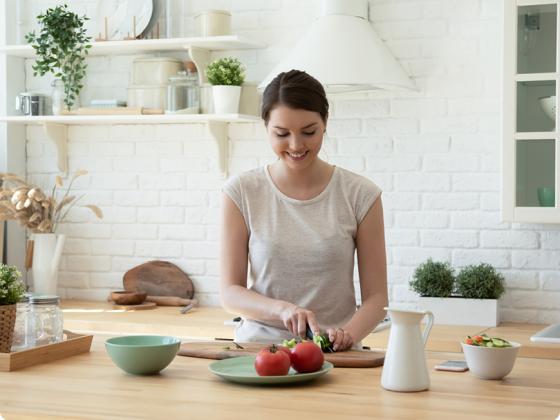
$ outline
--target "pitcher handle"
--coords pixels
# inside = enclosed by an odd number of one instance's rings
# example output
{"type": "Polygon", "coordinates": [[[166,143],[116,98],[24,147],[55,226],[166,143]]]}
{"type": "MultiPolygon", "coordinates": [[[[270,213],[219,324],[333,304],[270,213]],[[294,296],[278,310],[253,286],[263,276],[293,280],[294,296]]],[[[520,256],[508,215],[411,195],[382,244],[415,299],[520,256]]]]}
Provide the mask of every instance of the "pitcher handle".
{"type": "Polygon", "coordinates": [[[434,318],[434,314],[430,311],[425,311],[425,316],[427,316],[427,323],[425,327],[422,335],[422,339],[424,347],[425,347],[431,329],[433,324],[434,318]]]}

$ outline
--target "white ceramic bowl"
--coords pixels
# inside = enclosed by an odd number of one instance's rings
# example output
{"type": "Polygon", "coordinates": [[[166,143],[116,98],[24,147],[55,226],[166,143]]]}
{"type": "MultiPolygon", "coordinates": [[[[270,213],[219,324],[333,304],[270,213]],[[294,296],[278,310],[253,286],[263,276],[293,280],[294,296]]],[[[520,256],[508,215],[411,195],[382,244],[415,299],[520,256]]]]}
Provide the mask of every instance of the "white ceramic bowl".
{"type": "Polygon", "coordinates": [[[539,98],[539,102],[541,107],[547,116],[553,121],[555,121],[556,107],[556,96],[546,96],[548,97],[543,97],[539,98]]]}
{"type": "Polygon", "coordinates": [[[513,368],[520,345],[519,343],[510,341],[512,347],[506,347],[502,348],[492,347],[473,346],[465,343],[461,343],[467,364],[472,374],[483,379],[501,379],[510,373],[513,368]]]}

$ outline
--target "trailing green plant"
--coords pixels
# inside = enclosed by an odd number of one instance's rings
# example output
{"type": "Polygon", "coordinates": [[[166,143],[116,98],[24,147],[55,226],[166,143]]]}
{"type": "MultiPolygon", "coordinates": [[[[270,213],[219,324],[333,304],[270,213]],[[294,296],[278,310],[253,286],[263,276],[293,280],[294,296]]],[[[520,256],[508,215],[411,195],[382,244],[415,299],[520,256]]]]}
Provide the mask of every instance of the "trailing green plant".
{"type": "Polygon", "coordinates": [[[25,286],[21,280],[21,272],[14,266],[10,266],[0,263],[0,305],[10,305],[19,302],[26,290],[25,286]]]}
{"type": "Polygon", "coordinates": [[[62,80],[64,87],[64,102],[68,110],[71,108],[83,87],[82,81],[85,76],[87,67],[85,60],[91,45],[91,38],[86,35],[84,24],[89,18],[85,16],[79,16],[69,10],[65,4],[48,9],[37,17],[41,29],[39,35],[33,31],[25,35],[26,40],[36,50],[37,58],[33,66],[34,76],[38,75],[42,76],[49,72],[62,80]]]}
{"type": "Polygon", "coordinates": [[[422,297],[449,297],[453,291],[454,281],[454,273],[452,268],[448,262],[434,262],[431,258],[417,267],[413,275],[413,279],[410,283],[410,287],[422,297]]]}
{"type": "Polygon", "coordinates": [[[494,267],[485,263],[477,265],[470,265],[461,269],[456,278],[456,287],[457,291],[463,298],[478,299],[497,299],[505,292],[504,281],[504,277],[496,271],[494,267]]]}
{"type": "Polygon", "coordinates": [[[221,58],[214,61],[209,64],[206,69],[206,73],[209,83],[213,85],[241,86],[245,79],[244,68],[240,61],[237,58],[227,57],[225,58],[221,58]]]}

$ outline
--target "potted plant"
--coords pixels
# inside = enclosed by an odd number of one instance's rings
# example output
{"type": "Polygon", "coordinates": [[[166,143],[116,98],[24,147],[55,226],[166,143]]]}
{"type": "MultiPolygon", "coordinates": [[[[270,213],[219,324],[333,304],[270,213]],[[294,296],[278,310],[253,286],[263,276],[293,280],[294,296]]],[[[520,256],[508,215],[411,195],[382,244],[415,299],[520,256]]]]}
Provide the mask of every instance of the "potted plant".
{"type": "MultiPolygon", "coordinates": [[[[50,195],[45,194],[41,189],[28,183],[14,174],[0,173],[0,179],[2,183],[0,189],[0,221],[7,220],[16,220],[21,225],[29,229],[33,234],[33,246],[32,273],[35,293],[56,294],[57,286],[58,268],[65,240],[65,234],[56,234],[56,230],[71,210],[83,196],[77,197],[69,194],[74,181],[79,177],[87,174],[86,170],[79,170],[72,177],[65,191],[59,196],[57,188],[62,188],[64,183],[61,177],[57,176],[50,195]]],[[[102,212],[97,206],[89,204],[84,206],[92,211],[97,218],[103,218],[102,212]]]]}
{"type": "Polygon", "coordinates": [[[241,88],[245,78],[244,69],[240,61],[235,58],[228,57],[218,59],[210,63],[206,69],[206,73],[208,81],[212,86],[212,92],[214,107],[214,113],[221,114],[238,113],[241,88]]]}
{"type": "Polygon", "coordinates": [[[53,114],[60,114],[62,110],[62,102],[68,111],[76,104],[80,92],[83,87],[82,81],[85,76],[87,65],[85,61],[88,51],[91,47],[90,38],[86,34],[84,23],[88,19],[85,15],[81,17],[67,9],[69,7],[66,4],[47,9],[45,13],[36,16],[41,28],[39,34],[35,34],[35,31],[28,33],[25,37],[37,54],[37,59],[33,66],[34,76],[38,75],[42,76],[51,72],[58,80],[54,80],[53,103],[53,114]]]}
{"type": "Polygon", "coordinates": [[[21,274],[15,266],[8,266],[0,263],[0,353],[9,353],[11,349],[16,316],[16,305],[21,299],[25,291],[25,287],[21,279],[21,274]]]}
{"type": "Polygon", "coordinates": [[[414,274],[414,280],[410,282],[411,288],[419,294],[419,306],[424,310],[429,310],[433,313],[436,324],[491,326],[497,326],[499,321],[498,300],[504,291],[504,278],[489,264],[470,265],[462,268],[456,277],[449,263],[434,262],[430,259],[418,267],[414,274]]]}

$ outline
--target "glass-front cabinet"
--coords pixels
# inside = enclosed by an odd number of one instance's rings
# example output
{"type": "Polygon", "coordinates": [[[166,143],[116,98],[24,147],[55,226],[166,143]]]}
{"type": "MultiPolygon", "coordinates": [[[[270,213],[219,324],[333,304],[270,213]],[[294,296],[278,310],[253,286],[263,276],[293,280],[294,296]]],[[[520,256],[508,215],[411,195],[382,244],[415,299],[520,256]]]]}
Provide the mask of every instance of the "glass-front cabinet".
{"type": "Polygon", "coordinates": [[[560,131],[556,122],[559,118],[557,103],[557,91],[560,84],[560,72],[558,48],[559,7],[560,0],[506,0],[504,8],[504,67],[503,108],[502,211],[503,219],[509,221],[541,223],[560,223],[560,169],[560,131]]]}

